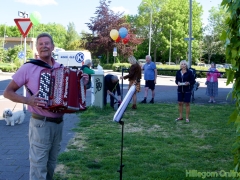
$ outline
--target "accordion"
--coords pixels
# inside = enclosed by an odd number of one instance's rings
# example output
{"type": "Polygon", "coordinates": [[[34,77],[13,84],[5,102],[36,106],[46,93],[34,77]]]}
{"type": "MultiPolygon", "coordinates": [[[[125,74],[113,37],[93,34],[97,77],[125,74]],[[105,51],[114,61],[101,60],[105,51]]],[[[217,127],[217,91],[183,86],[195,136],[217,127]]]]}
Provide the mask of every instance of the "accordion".
{"type": "Polygon", "coordinates": [[[85,85],[88,79],[88,75],[84,73],[80,70],[71,69],[67,67],[60,67],[53,69],[43,69],[40,74],[39,85],[39,92],[38,97],[44,98],[47,103],[47,105],[43,108],[53,112],[72,113],[77,111],[81,111],[86,110],[86,90],[85,85]]]}

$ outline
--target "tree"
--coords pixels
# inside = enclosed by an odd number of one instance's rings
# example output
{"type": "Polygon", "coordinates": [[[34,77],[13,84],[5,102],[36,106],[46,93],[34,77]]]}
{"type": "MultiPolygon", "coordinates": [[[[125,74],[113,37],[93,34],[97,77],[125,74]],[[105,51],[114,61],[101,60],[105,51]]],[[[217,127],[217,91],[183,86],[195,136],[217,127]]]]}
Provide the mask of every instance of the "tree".
{"type": "MultiPolygon", "coordinates": [[[[184,41],[184,38],[189,36],[189,7],[188,0],[150,0],[146,1],[148,5],[150,4],[152,9],[152,45],[151,45],[153,52],[151,50],[151,56],[153,53],[154,61],[157,61],[157,57],[163,61],[169,61],[170,35],[171,31],[171,49],[172,53],[171,56],[177,64],[180,59],[186,59],[187,57],[188,41],[184,41]]],[[[192,32],[194,39],[192,43],[192,56],[194,60],[199,57],[199,41],[201,38],[202,32],[201,25],[201,15],[203,11],[201,6],[195,1],[193,1],[192,22],[193,24],[192,28],[192,32]]],[[[143,2],[139,7],[138,27],[140,30],[141,36],[148,40],[149,40],[148,32],[149,30],[149,6],[146,6],[143,2]]]]}
{"type": "Polygon", "coordinates": [[[231,83],[233,83],[232,93],[232,97],[235,101],[236,103],[236,107],[234,111],[231,115],[229,119],[229,123],[233,123],[236,128],[236,135],[235,142],[233,146],[234,160],[234,170],[238,172],[240,172],[240,140],[239,136],[240,132],[240,95],[239,97],[240,91],[240,56],[239,52],[240,46],[239,26],[240,18],[240,5],[238,1],[235,1],[223,0],[221,5],[225,8],[228,13],[229,11],[229,18],[226,20],[227,30],[223,31],[222,35],[221,36],[221,40],[225,40],[226,51],[225,53],[227,61],[231,63],[232,64],[232,68],[230,69],[226,69],[227,75],[227,85],[231,83]]]}
{"type": "Polygon", "coordinates": [[[207,54],[208,60],[208,64],[210,64],[211,58],[214,55],[212,54],[216,54],[219,50],[220,49],[222,49],[223,45],[222,47],[222,43],[217,36],[218,35],[205,35],[203,39],[204,47],[203,45],[205,53],[207,54]]]}
{"type": "MultiPolygon", "coordinates": [[[[67,33],[66,29],[63,25],[54,23],[49,23],[47,24],[40,24],[36,26],[32,26],[32,27],[27,36],[28,37],[36,38],[38,34],[45,32],[49,33],[53,37],[55,45],[56,46],[61,47],[63,48],[66,43],[66,37],[65,37],[67,33]]],[[[5,35],[7,35],[9,37],[22,37],[22,36],[17,26],[6,26],[6,30],[5,35]]],[[[0,25],[0,36],[2,35],[3,37],[4,33],[4,26],[6,25],[0,25]]]]}
{"type": "Polygon", "coordinates": [[[3,25],[0,25],[0,36],[4,37],[4,35],[5,33],[5,36],[12,37],[21,37],[21,34],[18,28],[16,27],[18,26],[7,26],[6,24],[6,27],[4,23],[3,25]]]}
{"type": "Polygon", "coordinates": [[[222,7],[218,6],[217,8],[213,7],[212,7],[210,11],[209,10],[210,15],[208,19],[208,25],[204,27],[205,35],[203,38],[204,46],[203,44],[204,50],[208,56],[208,64],[210,64],[211,59],[212,55],[217,54],[224,54],[224,50],[225,50],[224,46],[224,42],[221,41],[220,38],[222,32],[227,29],[227,27],[225,23],[224,23],[228,17],[228,13],[225,11],[227,10],[222,7]]]}
{"type": "Polygon", "coordinates": [[[114,13],[111,9],[110,11],[109,6],[110,2],[106,3],[106,0],[100,0],[100,5],[95,12],[96,16],[91,18],[89,23],[86,23],[89,29],[92,33],[87,33],[83,35],[84,41],[85,43],[81,45],[90,51],[91,51],[93,55],[98,56],[106,56],[107,60],[107,63],[109,63],[110,52],[113,52],[113,48],[116,47],[118,48],[118,52],[121,56],[126,57],[133,54],[133,52],[136,48],[136,45],[141,43],[141,39],[138,39],[135,34],[134,31],[123,16],[122,13],[114,13]],[[129,42],[127,44],[117,43],[112,40],[110,36],[110,31],[113,29],[117,29],[117,31],[120,27],[124,27],[128,29],[128,33],[130,36],[129,42]]]}
{"type": "MultiPolygon", "coordinates": [[[[147,42],[149,47],[149,40],[151,34],[151,39],[150,49],[153,50],[154,54],[154,61],[156,62],[157,51],[161,44],[160,34],[163,30],[162,18],[159,17],[159,14],[163,5],[165,2],[165,0],[147,0],[143,2],[145,3],[140,4],[139,9],[139,18],[138,25],[141,26],[141,30],[140,32],[147,42]],[[150,30],[150,23],[151,24],[151,32],[150,30]]],[[[152,50],[150,53],[151,54],[152,50]]]]}
{"type": "Polygon", "coordinates": [[[33,26],[30,32],[29,37],[37,37],[38,34],[45,32],[49,33],[52,36],[56,47],[64,48],[67,42],[66,40],[66,36],[67,32],[65,27],[63,25],[54,23],[50,23],[46,24],[40,24],[36,26],[33,26]]]}
{"type": "MultiPolygon", "coordinates": [[[[5,62],[14,63],[18,68],[21,64],[22,66],[23,60],[19,59],[18,56],[18,52],[22,51],[23,50],[23,46],[21,45],[17,45],[12,48],[9,48],[7,51],[6,59],[5,62]]],[[[30,46],[28,44],[26,47],[26,59],[31,58],[32,58],[33,52],[30,46]]]]}
{"type": "Polygon", "coordinates": [[[65,43],[64,49],[69,50],[79,50],[80,48],[80,37],[75,29],[75,27],[74,23],[69,23],[66,36],[66,42],[68,43],[65,43]]]}

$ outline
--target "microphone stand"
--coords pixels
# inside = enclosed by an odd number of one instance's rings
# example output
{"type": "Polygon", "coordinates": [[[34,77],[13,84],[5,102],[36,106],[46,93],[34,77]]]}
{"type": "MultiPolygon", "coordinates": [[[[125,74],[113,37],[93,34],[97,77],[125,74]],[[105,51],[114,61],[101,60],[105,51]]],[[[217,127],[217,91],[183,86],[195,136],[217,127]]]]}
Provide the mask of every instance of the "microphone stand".
{"type": "Polygon", "coordinates": [[[120,174],[120,180],[122,180],[122,176],[123,170],[124,165],[122,164],[123,150],[123,142],[124,128],[124,121],[121,121],[120,119],[119,124],[122,125],[122,129],[121,144],[121,148],[120,163],[120,168],[117,172],[121,173],[120,174]]]}

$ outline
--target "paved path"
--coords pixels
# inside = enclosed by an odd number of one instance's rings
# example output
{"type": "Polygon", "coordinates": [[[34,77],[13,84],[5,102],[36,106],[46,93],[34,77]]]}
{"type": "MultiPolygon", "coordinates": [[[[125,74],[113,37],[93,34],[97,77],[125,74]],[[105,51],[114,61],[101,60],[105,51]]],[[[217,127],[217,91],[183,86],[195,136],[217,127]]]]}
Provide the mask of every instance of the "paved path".
{"type": "MultiPolygon", "coordinates": [[[[28,180],[29,169],[28,150],[29,146],[28,141],[28,126],[30,114],[27,111],[27,115],[23,124],[19,125],[15,125],[14,127],[4,125],[6,124],[1,115],[4,109],[7,108],[14,109],[14,111],[21,110],[23,109],[23,105],[14,103],[6,99],[2,96],[3,91],[11,79],[10,75],[6,73],[0,73],[0,138],[0,180],[28,180]]],[[[174,77],[164,76],[158,76],[156,90],[155,103],[161,103],[165,102],[168,103],[177,103],[176,84],[175,86],[174,77]]],[[[66,114],[64,117],[64,128],[62,146],[61,153],[65,150],[68,143],[70,139],[74,136],[74,132],[72,130],[80,120],[76,114],[66,114]]],[[[225,85],[226,79],[219,79],[219,97],[215,99],[217,102],[222,104],[227,103],[232,103],[232,100],[226,100],[226,97],[230,90],[232,85],[227,86],[225,85]]],[[[200,104],[208,102],[208,98],[205,94],[206,87],[204,83],[205,83],[205,78],[201,79],[197,79],[201,84],[199,89],[195,93],[195,104],[200,103],[200,104]]],[[[137,94],[138,102],[142,101],[144,94],[144,81],[141,82],[142,88],[141,92],[137,94]]],[[[128,86],[128,82],[126,79],[123,83],[123,94],[125,95],[127,91],[128,86]]],[[[88,89],[87,94],[87,102],[90,103],[90,92],[88,89]]],[[[107,75],[107,73],[111,73],[119,76],[122,74],[118,73],[109,71],[105,71],[107,75]]],[[[150,100],[151,91],[149,92],[148,101],[150,100]]],[[[22,88],[17,92],[22,94],[22,88]]]]}

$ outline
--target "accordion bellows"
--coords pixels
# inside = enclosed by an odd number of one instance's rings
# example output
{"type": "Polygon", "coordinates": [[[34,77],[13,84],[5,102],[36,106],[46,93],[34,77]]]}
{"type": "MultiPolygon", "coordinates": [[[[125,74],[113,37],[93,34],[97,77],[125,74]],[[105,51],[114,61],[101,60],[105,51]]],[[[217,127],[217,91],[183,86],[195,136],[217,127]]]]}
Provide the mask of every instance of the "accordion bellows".
{"type": "Polygon", "coordinates": [[[39,95],[37,96],[44,98],[47,103],[46,107],[43,108],[47,109],[53,112],[72,113],[77,111],[86,110],[86,90],[84,84],[87,76],[83,76],[83,72],[80,70],[71,69],[67,67],[60,67],[55,69],[44,69],[41,71],[39,83],[39,95]]]}

